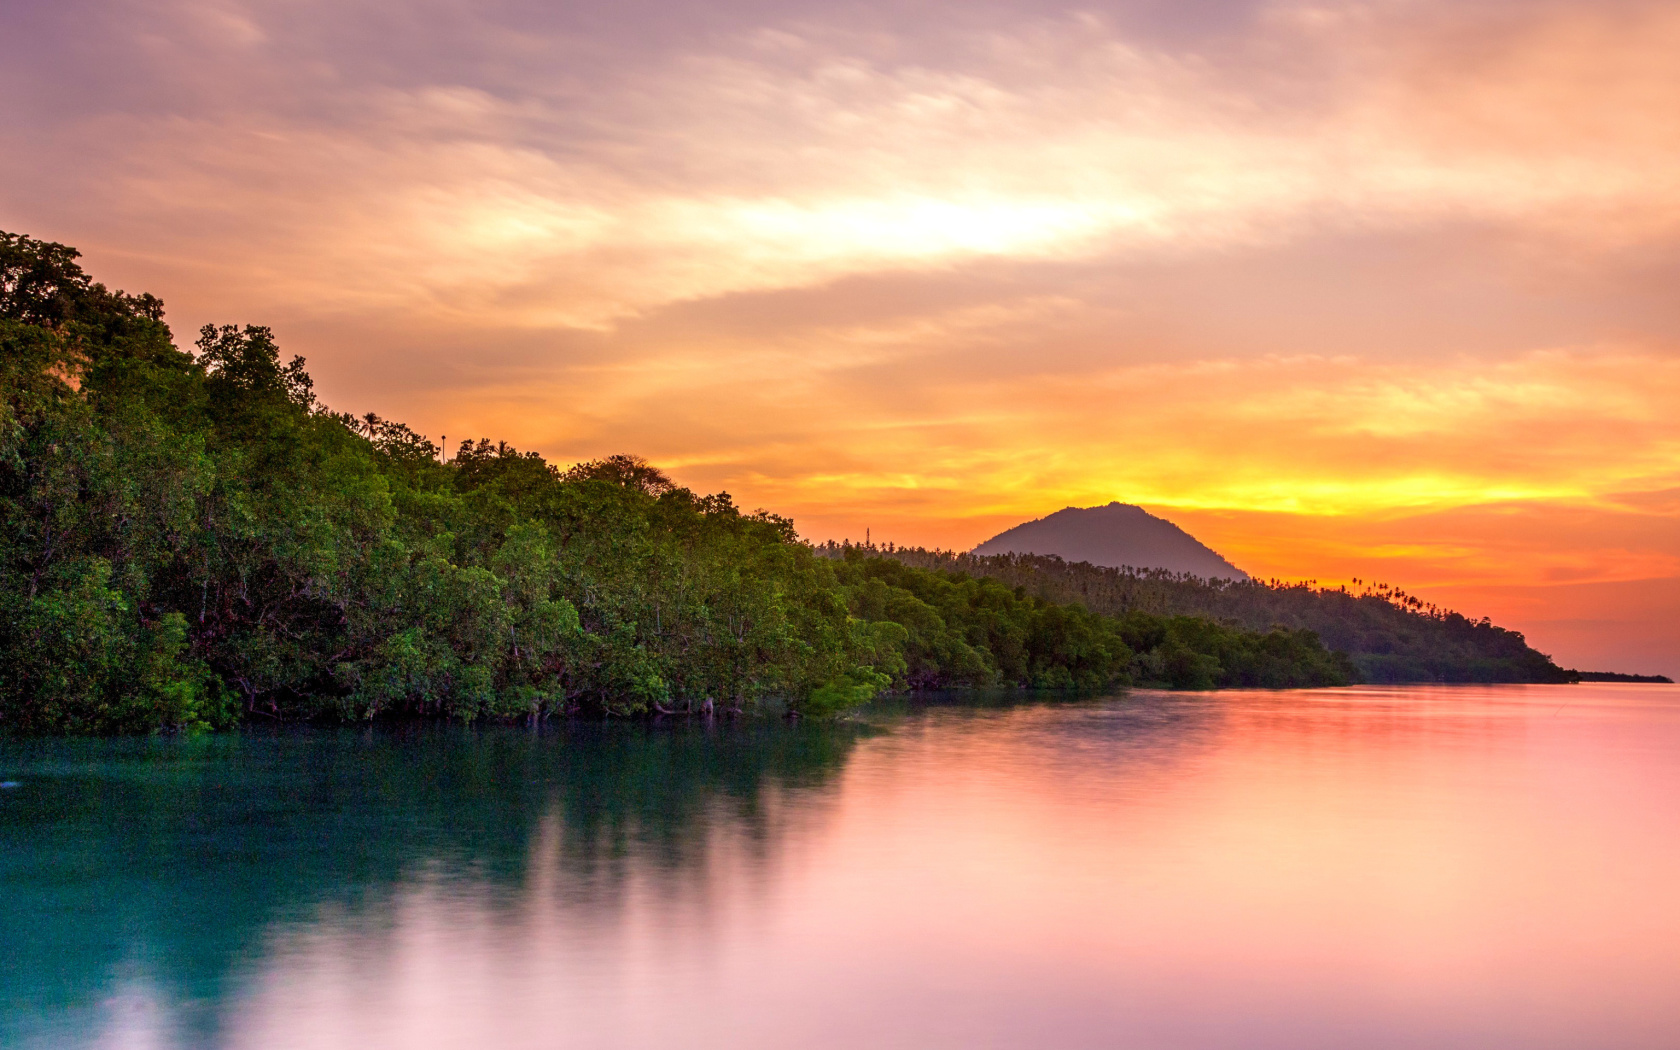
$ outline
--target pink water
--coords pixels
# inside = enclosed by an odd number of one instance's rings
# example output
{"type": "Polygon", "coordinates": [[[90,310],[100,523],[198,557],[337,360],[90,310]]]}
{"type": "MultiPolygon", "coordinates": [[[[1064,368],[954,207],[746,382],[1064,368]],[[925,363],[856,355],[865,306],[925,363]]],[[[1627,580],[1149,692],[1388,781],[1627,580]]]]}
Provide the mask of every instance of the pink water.
{"type": "MultiPolygon", "coordinates": [[[[208,1042],[236,1048],[677,1047],[1429,1048],[1680,1047],[1680,688],[1588,685],[1573,687],[1418,688],[1164,696],[979,711],[945,706],[877,717],[883,733],[858,741],[832,775],[812,783],[764,783],[748,804],[702,799],[680,863],[631,835],[621,851],[580,867],[559,810],[535,820],[516,879],[475,877],[470,859],[417,857],[389,891],[352,903],[324,903],[269,925],[222,997],[208,1042]]],[[[88,1037],[117,1047],[183,1043],[173,1005],[141,968],[110,985],[88,1037]]]]}

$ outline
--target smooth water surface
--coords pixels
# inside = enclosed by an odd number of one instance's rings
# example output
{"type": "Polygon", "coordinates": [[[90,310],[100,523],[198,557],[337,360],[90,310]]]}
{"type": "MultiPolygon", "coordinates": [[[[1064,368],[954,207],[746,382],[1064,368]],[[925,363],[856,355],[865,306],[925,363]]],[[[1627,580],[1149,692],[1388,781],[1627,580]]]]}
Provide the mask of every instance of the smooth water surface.
{"type": "Polygon", "coordinates": [[[0,1044],[7,1047],[452,1048],[598,1047],[1475,1048],[1680,1047],[1680,689],[1589,685],[1139,695],[1084,703],[877,710],[865,726],[567,727],[556,730],[254,733],[200,740],[0,743],[0,849],[0,1044]]]}

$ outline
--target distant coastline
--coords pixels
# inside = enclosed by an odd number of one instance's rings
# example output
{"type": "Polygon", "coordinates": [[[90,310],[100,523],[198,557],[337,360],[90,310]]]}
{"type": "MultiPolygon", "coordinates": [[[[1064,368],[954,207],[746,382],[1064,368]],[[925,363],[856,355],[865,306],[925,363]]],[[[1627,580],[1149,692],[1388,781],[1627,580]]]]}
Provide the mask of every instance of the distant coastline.
{"type": "Polygon", "coordinates": [[[1647,675],[1605,672],[1574,671],[1579,682],[1608,683],[1619,683],[1673,684],[1674,679],[1664,675],[1647,675]]]}
{"type": "Polygon", "coordinates": [[[1429,603],[1396,587],[1363,581],[1356,587],[1321,588],[1313,581],[1207,579],[1187,573],[1071,562],[1055,555],[966,553],[918,548],[885,547],[872,552],[916,566],[999,580],[1045,600],[1077,603],[1104,615],[1123,616],[1136,611],[1165,616],[1201,617],[1258,631],[1276,627],[1313,632],[1329,649],[1347,654],[1363,682],[1378,684],[1441,683],[1555,683],[1651,680],[1633,676],[1587,680],[1528,645],[1524,634],[1429,603]]]}

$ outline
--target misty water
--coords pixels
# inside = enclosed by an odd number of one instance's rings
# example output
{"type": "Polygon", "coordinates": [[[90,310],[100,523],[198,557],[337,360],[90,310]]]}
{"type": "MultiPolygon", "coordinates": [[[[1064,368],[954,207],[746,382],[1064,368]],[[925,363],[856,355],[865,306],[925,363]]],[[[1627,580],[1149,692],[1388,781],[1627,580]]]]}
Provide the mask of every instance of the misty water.
{"type": "Polygon", "coordinates": [[[1673,686],[1582,686],[1153,694],[1053,703],[885,706],[848,725],[570,726],[544,729],[256,732],[188,740],[0,743],[0,1045],[7,1047],[451,1048],[482,1047],[1163,1047],[1674,1047],[1680,1032],[1680,691],[1673,686]]]}

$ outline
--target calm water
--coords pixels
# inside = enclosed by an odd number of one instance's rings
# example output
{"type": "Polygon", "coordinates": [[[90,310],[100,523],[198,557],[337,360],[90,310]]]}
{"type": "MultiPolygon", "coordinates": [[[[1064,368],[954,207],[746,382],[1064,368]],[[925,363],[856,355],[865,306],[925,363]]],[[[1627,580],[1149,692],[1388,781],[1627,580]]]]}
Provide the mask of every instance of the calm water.
{"type": "Polygon", "coordinates": [[[427,1049],[435,1047],[1630,1048],[1680,1046],[1680,688],[1581,686],[1154,695],[1076,704],[883,709],[861,727],[609,728],[258,735],[190,741],[0,744],[0,844],[0,1046],[427,1049]]]}

